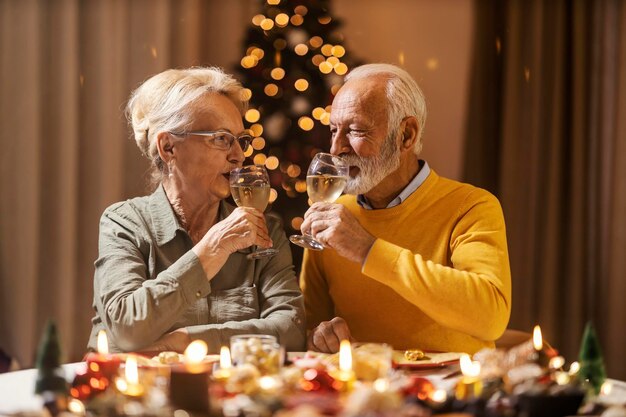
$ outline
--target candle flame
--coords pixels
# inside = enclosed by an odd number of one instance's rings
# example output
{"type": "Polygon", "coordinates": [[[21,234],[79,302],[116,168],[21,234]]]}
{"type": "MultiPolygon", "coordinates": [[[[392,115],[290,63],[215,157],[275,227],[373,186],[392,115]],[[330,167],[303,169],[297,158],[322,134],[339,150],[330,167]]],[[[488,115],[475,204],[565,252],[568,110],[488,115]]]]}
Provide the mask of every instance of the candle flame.
{"type": "Polygon", "coordinates": [[[125,366],[125,378],[128,384],[138,384],[138,380],[139,380],[138,376],[137,359],[133,356],[129,356],[126,361],[125,366]]]}
{"type": "Polygon", "coordinates": [[[339,356],[339,367],[341,371],[352,371],[352,354],[350,342],[347,340],[342,340],[340,345],[339,356]]]}
{"type": "Polygon", "coordinates": [[[434,402],[442,403],[446,401],[447,399],[447,392],[443,389],[437,389],[432,393],[432,397],[431,397],[434,402]]]}
{"type": "Polygon", "coordinates": [[[103,354],[108,354],[109,352],[107,335],[105,330],[101,330],[98,332],[97,339],[97,349],[98,353],[103,354]]]}
{"type": "Polygon", "coordinates": [[[542,333],[539,325],[534,326],[533,335],[533,345],[535,349],[535,350],[540,351],[543,349],[543,344],[542,333]]]}
{"type": "Polygon", "coordinates": [[[477,377],[480,373],[480,363],[471,360],[471,357],[467,354],[463,354],[460,358],[460,363],[461,371],[464,376],[471,377],[477,377]]]}
{"type": "Polygon", "coordinates": [[[220,352],[220,368],[223,369],[227,369],[232,367],[232,362],[229,348],[226,346],[222,346],[220,352]]]}
{"type": "Polygon", "coordinates": [[[204,341],[200,340],[193,340],[187,347],[184,353],[185,363],[200,363],[205,357],[208,351],[208,346],[204,341]]]}

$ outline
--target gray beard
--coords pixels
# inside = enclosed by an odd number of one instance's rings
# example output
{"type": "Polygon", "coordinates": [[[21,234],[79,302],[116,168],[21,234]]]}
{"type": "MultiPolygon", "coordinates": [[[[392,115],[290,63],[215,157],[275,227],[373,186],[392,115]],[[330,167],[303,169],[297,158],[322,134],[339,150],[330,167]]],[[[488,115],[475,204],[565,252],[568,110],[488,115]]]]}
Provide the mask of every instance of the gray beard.
{"type": "Polygon", "coordinates": [[[395,141],[395,135],[389,135],[387,138],[379,155],[371,157],[365,158],[352,154],[343,157],[349,165],[358,167],[360,170],[354,178],[349,177],[344,193],[354,195],[367,193],[377,185],[385,178],[400,166],[400,159],[401,153],[399,148],[395,141]]]}

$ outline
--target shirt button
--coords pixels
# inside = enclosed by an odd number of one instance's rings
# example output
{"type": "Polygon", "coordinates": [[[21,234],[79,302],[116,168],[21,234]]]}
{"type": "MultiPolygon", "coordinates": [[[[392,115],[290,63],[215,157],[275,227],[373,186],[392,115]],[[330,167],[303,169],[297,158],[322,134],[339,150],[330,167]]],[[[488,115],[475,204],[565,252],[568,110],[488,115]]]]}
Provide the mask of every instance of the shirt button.
{"type": "Polygon", "coordinates": [[[199,298],[201,297],[201,292],[199,291],[196,292],[196,297],[199,298]]]}

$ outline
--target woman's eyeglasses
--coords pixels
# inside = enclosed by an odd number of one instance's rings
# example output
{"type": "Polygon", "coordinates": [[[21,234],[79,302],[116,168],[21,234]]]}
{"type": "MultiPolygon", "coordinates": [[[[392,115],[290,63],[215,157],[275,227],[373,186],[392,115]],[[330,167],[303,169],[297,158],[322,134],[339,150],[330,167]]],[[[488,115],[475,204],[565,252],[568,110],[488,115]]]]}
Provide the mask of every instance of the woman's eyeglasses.
{"type": "Polygon", "coordinates": [[[229,151],[236,139],[243,152],[246,152],[252,141],[254,139],[252,135],[248,133],[243,133],[237,136],[227,131],[217,130],[219,131],[201,131],[179,132],[168,132],[171,134],[179,137],[196,136],[203,137],[206,143],[218,149],[222,150],[229,151]]]}

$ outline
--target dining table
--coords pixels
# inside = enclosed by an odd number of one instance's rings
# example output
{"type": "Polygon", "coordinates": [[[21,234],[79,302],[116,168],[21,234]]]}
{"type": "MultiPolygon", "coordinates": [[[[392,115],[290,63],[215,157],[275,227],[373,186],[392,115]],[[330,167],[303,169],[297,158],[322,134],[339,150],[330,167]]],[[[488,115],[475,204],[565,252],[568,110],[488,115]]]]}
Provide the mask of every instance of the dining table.
{"type": "MultiPolygon", "coordinates": [[[[37,369],[26,369],[0,374],[0,416],[17,417],[25,417],[46,416],[43,412],[43,399],[35,393],[35,383],[37,376],[37,369]]],[[[444,366],[428,367],[411,367],[395,370],[406,373],[414,377],[422,377],[429,380],[436,388],[450,391],[457,385],[462,376],[459,363],[455,362],[444,366]]],[[[67,382],[71,383],[75,375],[85,371],[87,366],[86,362],[75,362],[61,365],[67,382]]],[[[626,403],[626,382],[613,379],[606,379],[612,386],[610,397],[618,400],[623,397],[626,403]]],[[[288,361],[303,357],[304,352],[289,352],[287,356],[288,361]]]]}
{"type": "MultiPolygon", "coordinates": [[[[43,399],[35,393],[35,383],[37,376],[37,369],[26,369],[0,374],[0,416],[37,416],[43,407],[43,399]]],[[[408,368],[404,369],[412,375],[427,378],[438,388],[451,389],[456,384],[460,376],[460,368],[458,362],[444,366],[408,368]]],[[[87,366],[86,362],[75,362],[61,365],[66,379],[70,384],[75,375],[84,371],[87,366]]],[[[305,356],[305,352],[288,352],[287,357],[288,361],[305,356]]]]}

